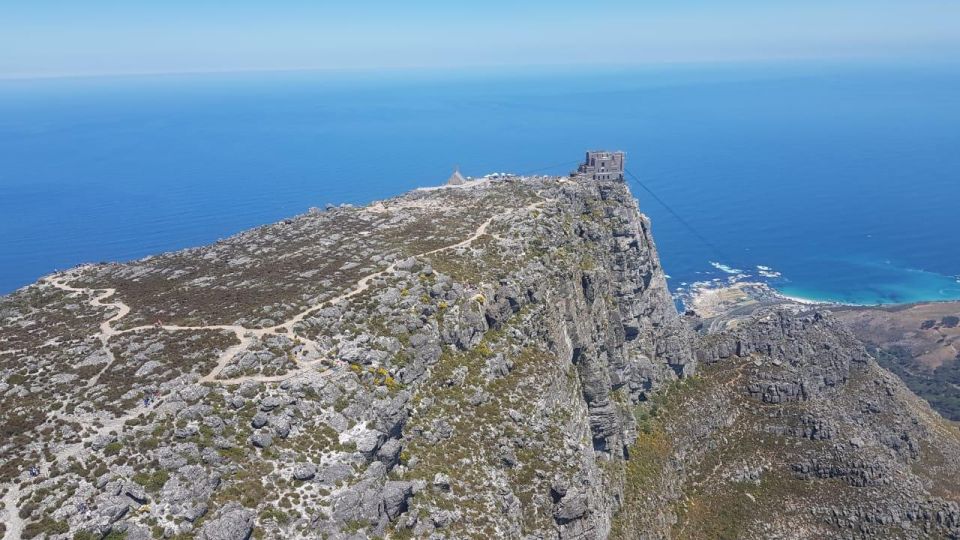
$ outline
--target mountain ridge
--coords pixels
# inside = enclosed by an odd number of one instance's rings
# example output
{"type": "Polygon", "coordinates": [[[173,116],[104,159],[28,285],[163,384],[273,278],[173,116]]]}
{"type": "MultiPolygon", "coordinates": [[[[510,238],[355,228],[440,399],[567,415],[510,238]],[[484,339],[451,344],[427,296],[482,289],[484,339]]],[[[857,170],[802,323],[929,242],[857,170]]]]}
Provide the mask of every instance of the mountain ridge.
{"type": "Polygon", "coordinates": [[[201,247],[120,264],[89,265],[58,274],[0,299],[0,393],[3,427],[4,538],[248,538],[479,537],[640,538],[958,536],[959,434],[875,362],[831,313],[774,308],[737,322],[732,329],[699,337],[674,309],[648,221],[624,182],[571,177],[507,177],[436,190],[421,190],[363,207],[316,211],[201,247]]]}

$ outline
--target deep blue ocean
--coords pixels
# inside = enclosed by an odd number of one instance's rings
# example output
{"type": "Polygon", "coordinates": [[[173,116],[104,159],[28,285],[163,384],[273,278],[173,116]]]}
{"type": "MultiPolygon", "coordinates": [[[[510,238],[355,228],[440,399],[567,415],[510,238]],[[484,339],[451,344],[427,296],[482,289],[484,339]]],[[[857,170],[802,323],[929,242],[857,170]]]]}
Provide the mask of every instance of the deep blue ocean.
{"type": "Polygon", "coordinates": [[[792,63],[523,72],[307,73],[226,74],[0,81],[0,292],[9,292],[53,270],[86,261],[127,260],[162,251],[199,245],[327,203],[362,203],[443,182],[456,164],[469,176],[497,171],[567,173],[587,148],[623,149],[628,153],[628,167],[684,221],[685,225],[644,191],[632,185],[644,212],[652,217],[655,237],[674,291],[695,282],[729,277],[718,265],[756,277],[758,264],[782,276],[765,279],[788,295],[853,303],[885,303],[960,298],[960,68],[956,65],[792,63]]]}

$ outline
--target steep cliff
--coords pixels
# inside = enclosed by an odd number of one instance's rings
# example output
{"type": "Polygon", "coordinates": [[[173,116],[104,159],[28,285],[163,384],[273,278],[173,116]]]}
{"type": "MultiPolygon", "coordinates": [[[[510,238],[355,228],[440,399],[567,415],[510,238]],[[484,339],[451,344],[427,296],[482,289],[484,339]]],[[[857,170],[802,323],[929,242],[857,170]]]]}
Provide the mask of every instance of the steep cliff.
{"type": "Polygon", "coordinates": [[[694,335],[674,310],[647,221],[623,182],[560,178],[509,178],[418,192],[368,206],[314,212],[203,247],[122,264],[87,266],[58,274],[0,300],[0,416],[5,538],[163,537],[234,538],[496,537],[563,538],[948,536],[960,534],[957,505],[960,445],[956,431],[880,368],[829,314],[771,311],[740,322],[735,331],[707,336],[694,335]]]}
{"type": "MultiPolygon", "coordinates": [[[[607,537],[622,491],[622,476],[608,466],[627,458],[635,433],[632,405],[652,389],[695,369],[690,337],[673,308],[646,221],[622,183],[601,184],[566,182],[540,192],[546,202],[528,215],[519,214],[500,226],[513,242],[501,256],[512,258],[517,266],[511,273],[491,276],[492,286],[453,305],[438,324],[439,340],[449,347],[419,382],[402,445],[415,462],[401,465],[400,474],[436,487],[414,497],[406,522],[418,538],[438,531],[451,537],[479,535],[587,538],[607,537]]],[[[425,263],[458,281],[466,278],[476,256],[483,260],[497,251],[492,246],[453,259],[443,254],[425,258],[425,263]]],[[[499,267],[485,262],[488,271],[499,267]]]]}
{"type": "Polygon", "coordinates": [[[704,337],[698,349],[701,369],[696,376],[657,395],[653,406],[645,405],[637,411],[644,421],[627,475],[634,483],[618,523],[621,537],[744,538],[903,538],[956,537],[960,532],[958,505],[960,433],[908,390],[898,378],[878,366],[860,343],[829,313],[769,309],[755,314],[730,331],[704,337]]]}

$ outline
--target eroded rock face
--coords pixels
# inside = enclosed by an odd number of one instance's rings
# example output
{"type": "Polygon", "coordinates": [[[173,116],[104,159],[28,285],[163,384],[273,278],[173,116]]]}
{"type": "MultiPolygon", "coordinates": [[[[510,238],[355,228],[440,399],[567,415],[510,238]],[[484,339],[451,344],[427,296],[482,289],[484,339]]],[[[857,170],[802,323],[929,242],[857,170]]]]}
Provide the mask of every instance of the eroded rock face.
{"type": "Polygon", "coordinates": [[[647,221],[624,183],[580,179],[510,177],[472,187],[417,192],[362,208],[331,208],[247,232],[214,245],[135,261],[78,268],[0,299],[0,413],[8,436],[0,441],[7,518],[19,529],[44,526],[72,533],[183,536],[211,539],[284,538],[407,536],[430,538],[559,538],[948,536],[957,534],[957,434],[871,360],[861,347],[828,313],[764,312],[725,333],[697,337],[675,311],[647,221]]]}
{"type": "Polygon", "coordinates": [[[199,538],[203,540],[247,540],[252,534],[255,517],[253,512],[234,503],[228,503],[210,520],[200,529],[199,538]]]}
{"type": "Polygon", "coordinates": [[[871,359],[863,347],[840,322],[815,311],[800,316],[781,311],[770,311],[755,317],[750,324],[735,332],[711,336],[699,354],[704,361],[713,362],[734,356],[745,357],[760,355],[767,359],[762,369],[754,370],[748,388],[749,394],[767,403],[781,403],[806,400],[844,386],[850,375],[850,371],[867,363],[871,359]]]}
{"type": "Polygon", "coordinates": [[[615,527],[616,537],[636,537],[641,528],[663,538],[684,531],[689,537],[710,538],[719,534],[735,537],[887,537],[910,538],[959,534],[950,514],[956,492],[960,436],[894,376],[879,367],[862,346],[831,313],[795,306],[766,309],[736,323],[733,330],[703,337],[697,352],[702,364],[694,384],[681,385],[667,393],[658,415],[649,420],[631,456],[653,464],[642,473],[656,478],[658,487],[629,490],[615,527]],[[677,503],[683,498],[696,512],[679,513],[677,503]],[[646,501],[644,509],[631,509],[631,501],[646,501]]]}

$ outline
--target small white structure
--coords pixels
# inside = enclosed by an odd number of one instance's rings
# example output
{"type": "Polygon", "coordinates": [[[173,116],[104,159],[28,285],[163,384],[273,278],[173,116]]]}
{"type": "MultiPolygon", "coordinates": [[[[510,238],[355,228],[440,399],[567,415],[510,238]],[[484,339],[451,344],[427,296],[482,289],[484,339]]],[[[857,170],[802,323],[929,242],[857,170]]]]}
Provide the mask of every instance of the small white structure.
{"type": "Polygon", "coordinates": [[[453,173],[448,179],[445,185],[456,186],[463,185],[466,183],[466,179],[462,175],[457,167],[453,173]]]}

